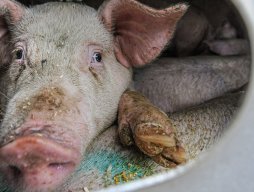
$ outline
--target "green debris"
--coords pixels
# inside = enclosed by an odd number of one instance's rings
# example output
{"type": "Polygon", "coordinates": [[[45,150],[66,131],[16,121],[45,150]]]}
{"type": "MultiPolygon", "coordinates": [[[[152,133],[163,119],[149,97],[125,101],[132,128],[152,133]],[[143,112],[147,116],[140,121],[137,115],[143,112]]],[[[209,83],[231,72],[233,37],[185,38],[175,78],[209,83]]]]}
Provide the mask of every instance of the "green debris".
{"type": "Polygon", "coordinates": [[[104,174],[104,186],[107,187],[111,185],[116,185],[124,183],[152,175],[153,173],[154,175],[154,164],[144,158],[140,158],[142,159],[133,159],[133,162],[126,162],[122,164],[118,163],[115,163],[116,167],[115,167],[110,164],[104,174]]]}

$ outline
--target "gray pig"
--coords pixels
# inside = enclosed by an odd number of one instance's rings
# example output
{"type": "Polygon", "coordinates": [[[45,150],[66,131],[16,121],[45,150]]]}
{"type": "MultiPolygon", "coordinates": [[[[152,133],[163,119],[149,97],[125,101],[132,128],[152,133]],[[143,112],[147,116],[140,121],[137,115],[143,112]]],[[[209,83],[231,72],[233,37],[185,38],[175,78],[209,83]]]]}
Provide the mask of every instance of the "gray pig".
{"type": "MultiPolygon", "coordinates": [[[[72,3],[50,3],[36,6],[29,9],[12,0],[0,0],[0,26],[1,68],[4,73],[1,78],[3,118],[0,131],[0,172],[10,187],[16,191],[53,191],[64,183],[71,175],[79,164],[90,142],[102,131],[113,123],[116,117],[120,97],[130,84],[132,76],[131,67],[142,66],[157,57],[173,35],[177,22],[185,12],[188,7],[184,4],[179,4],[163,10],[156,10],[143,5],[133,0],[112,0],[105,2],[97,12],[88,6],[72,3]]],[[[160,138],[166,138],[165,132],[161,132],[160,138]]],[[[153,135],[150,139],[156,140],[157,135],[153,135]]],[[[146,148],[144,141],[140,146],[146,148]]]]}

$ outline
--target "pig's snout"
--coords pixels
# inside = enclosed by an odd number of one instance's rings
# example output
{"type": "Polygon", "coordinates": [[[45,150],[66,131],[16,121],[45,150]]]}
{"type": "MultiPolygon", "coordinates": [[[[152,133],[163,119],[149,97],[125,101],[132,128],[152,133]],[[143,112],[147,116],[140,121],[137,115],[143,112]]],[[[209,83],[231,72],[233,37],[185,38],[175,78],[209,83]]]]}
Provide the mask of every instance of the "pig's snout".
{"type": "Polygon", "coordinates": [[[6,177],[8,182],[15,182],[16,186],[17,183],[23,186],[28,189],[33,189],[47,191],[54,189],[62,183],[74,170],[76,166],[79,161],[79,155],[72,150],[62,146],[48,139],[40,137],[34,136],[24,136],[0,148],[0,170],[6,177]]]}
{"type": "Polygon", "coordinates": [[[10,187],[21,189],[18,191],[39,191],[46,192],[55,190],[69,178],[77,166],[80,162],[82,153],[82,144],[80,137],[80,130],[86,130],[86,125],[82,121],[78,106],[76,107],[79,102],[79,98],[68,96],[65,90],[57,87],[43,88],[33,96],[21,102],[17,108],[17,114],[26,113],[23,123],[16,127],[10,134],[6,134],[2,142],[4,146],[0,146],[0,172],[10,187]],[[77,124],[73,119],[76,119],[82,122],[77,124]]]}

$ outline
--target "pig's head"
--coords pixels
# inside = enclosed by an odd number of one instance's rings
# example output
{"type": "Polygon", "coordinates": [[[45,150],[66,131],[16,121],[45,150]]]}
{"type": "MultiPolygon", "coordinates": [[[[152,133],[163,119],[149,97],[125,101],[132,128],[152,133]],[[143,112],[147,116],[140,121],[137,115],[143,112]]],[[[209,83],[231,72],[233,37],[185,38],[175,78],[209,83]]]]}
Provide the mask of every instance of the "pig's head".
{"type": "Polygon", "coordinates": [[[91,8],[84,5],[68,3],[50,3],[29,8],[23,6],[11,0],[0,0],[0,58],[4,58],[1,62],[0,67],[4,68],[1,81],[2,107],[3,118],[0,129],[0,172],[9,186],[18,191],[50,191],[60,186],[74,171],[79,164],[89,143],[105,128],[111,125],[116,117],[119,99],[121,95],[127,88],[131,80],[131,66],[141,66],[149,62],[159,54],[172,36],[177,22],[186,10],[186,5],[181,4],[164,10],[155,10],[140,4],[132,0],[112,0],[104,3],[98,12],[91,8]]]}

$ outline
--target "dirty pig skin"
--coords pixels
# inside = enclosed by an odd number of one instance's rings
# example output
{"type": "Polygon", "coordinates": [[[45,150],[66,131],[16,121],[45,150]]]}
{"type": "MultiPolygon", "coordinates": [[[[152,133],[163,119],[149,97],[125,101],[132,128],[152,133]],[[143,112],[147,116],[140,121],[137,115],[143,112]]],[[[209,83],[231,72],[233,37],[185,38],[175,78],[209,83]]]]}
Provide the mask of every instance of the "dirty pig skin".
{"type": "MultiPolygon", "coordinates": [[[[88,145],[101,131],[111,126],[116,118],[120,97],[129,86],[132,78],[132,67],[140,67],[150,62],[157,57],[172,37],[178,21],[188,9],[186,4],[178,4],[163,10],[155,10],[132,0],[114,0],[106,1],[100,8],[98,12],[88,6],[72,3],[49,3],[27,8],[12,0],[0,0],[0,53],[2,74],[1,81],[1,91],[4,95],[1,99],[3,114],[0,132],[0,172],[9,186],[15,191],[23,192],[50,191],[61,190],[61,186],[72,174],[80,163],[88,145]]],[[[146,137],[151,139],[148,130],[146,137]]],[[[142,145],[145,151],[145,140],[142,145]]],[[[156,140],[153,135],[152,139],[156,140]]]]}

